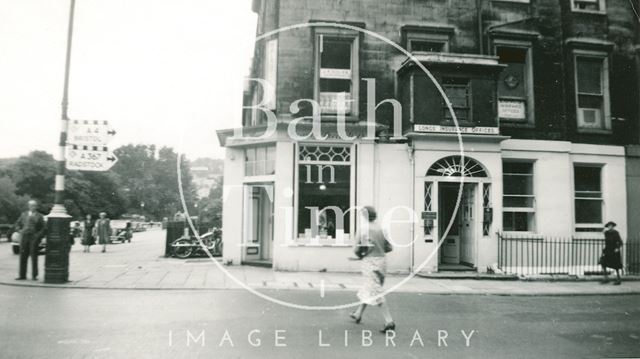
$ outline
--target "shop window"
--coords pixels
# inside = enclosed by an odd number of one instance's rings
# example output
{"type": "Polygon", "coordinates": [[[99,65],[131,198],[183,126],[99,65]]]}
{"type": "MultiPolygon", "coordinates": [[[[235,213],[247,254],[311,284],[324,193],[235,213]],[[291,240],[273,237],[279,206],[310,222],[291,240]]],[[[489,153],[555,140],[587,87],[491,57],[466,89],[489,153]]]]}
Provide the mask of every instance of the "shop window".
{"type": "Polygon", "coordinates": [[[572,8],[573,11],[594,12],[605,12],[605,0],[571,0],[572,8]]]}
{"type": "Polygon", "coordinates": [[[358,75],[358,38],[354,36],[345,36],[320,33],[316,38],[317,60],[316,73],[316,99],[319,103],[323,114],[353,114],[357,113],[358,75]]]}
{"type": "Polygon", "coordinates": [[[574,174],[575,222],[577,231],[586,231],[601,230],[603,221],[603,209],[604,201],[603,201],[601,176],[602,168],[598,166],[586,165],[574,165],[574,174]]]}
{"type": "Polygon", "coordinates": [[[608,78],[607,61],[605,56],[587,56],[579,54],[575,56],[575,73],[576,79],[575,83],[576,95],[578,128],[583,129],[597,129],[601,130],[610,128],[610,121],[608,99],[608,78]]]}
{"type": "Polygon", "coordinates": [[[535,232],[535,205],[533,167],[533,162],[517,162],[505,161],[503,164],[503,228],[505,231],[524,232],[535,232]]]}
{"type": "Polygon", "coordinates": [[[309,239],[344,239],[351,231],[354,218],[354,211],[350,210],[354,203],[352,174],[351,147],[341,146],[328,146],[300,145],[298,153],[297,178],[297,225],[298,237],[309,239]]]}
{"type": "Polygon", "coordinates": [[[530,48],[526,47],[510,46],[504,46],[500,45],[495,48],[496,54],[499,58],[500,63],[507,66],[500,74],[498,80],[498,93],[499,99],[498,112],[501,122],[522,123],[528,123],[533,124],[533,95],[532,74],[530,55],[530,48]]]}
{"type": "Polygon", "coordinates": [[[245,176],[258,176],[271,175],[275,174],[275,146],[262,146],[258,147],[254,147],[245,149],[245,176]]]}
{"type": "Polygon", "coordinates": [[[423,27],[407,26],[402,29],[404,45],[408,51],[413,53],[428,52],[449,52],[450,35],[454,32],[453,28],[443,28],[441,27],[432,29],[423,27]]]}
{"type": "MultiPolygon", "coordinates": [[[[470,93],[470,83],[469,79],[463,78],[443,78],[442,83],[442,87],[450,102],[459,122],[471,122],[470,93]]],[[[445,121],[454,121],[452,116],[443,98],[442,104],[445,121]]]]}

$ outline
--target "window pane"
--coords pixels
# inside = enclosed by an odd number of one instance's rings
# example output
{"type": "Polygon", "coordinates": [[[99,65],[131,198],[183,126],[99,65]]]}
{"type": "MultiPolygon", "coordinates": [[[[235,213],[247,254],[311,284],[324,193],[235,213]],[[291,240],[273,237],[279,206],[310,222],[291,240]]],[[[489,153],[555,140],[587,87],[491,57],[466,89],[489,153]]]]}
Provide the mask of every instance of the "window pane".
{"type": "Polygon", "coordinates": [[[533,177],[525,175],[503,175],[504,190],[504,194],[529,195],[533,195],[533,177]]]}
{"type": "Polygon", "coordinates": [[[602,94],[602,86],[601,82],[602,76],[602,67],[603,63],[602,59],[583,57],[579,57],[575,60],[577,61],[578,93],[597,94],[602,94]]]}
{"type": "Polygon", "coordinates": [[[351,52],[352,40],[329,38],[323,35],[323,39],[321,58],[321,68],[347,69],[351,69],[351,52]]]}
{"type": "Polygon", "coordinates": [[[515,207],[520,208],[533,208],[534,202],[534,197],[509,196],[505,195],[503,198],[503,206],[506,208],[510,207],[513,208],[515,207]]]}
{"type": "Polygon", "coordinates": [[[320,92],[325,92],[340,93],[338,92],[351,93],[351,80],[333,79],[320,79],[320,92]]]}
{"type": "Polygon", "coordinates": [[[503,212],[503,229],[506,231],[534,231],[534,214],[529,212],[503,212]]]}
{"type": "Polygon", "coordinates": [[[602,223],[602,200],[590,200],[576,199],[575,202],[576,224],[598,223],[602,223]]]}
{"type": "Polygon", "coordinates": [[[526,162],[503,162],[503,172],[511,174],[533,174],[533,164],[526,162]]]}
{"type": "Polygon", "coordinates": [[[574,182],[576,194],[583,191],[590,192],[601,192],[601,167],[581,166],[574,166],[574,182]]]}
{"type": "Polygon", "coordinates": [[[445,43],[443,42],[432,41],[422,40],[410,40],[410,51],[423,52],[444,52],[445,43]]]}
{"type": "Polygon", "coordinates": [[[336,231],[341,229],[348,234],[350,225],[349,214],[344,215],[342,220],[336,216],[335,211],[326,210],[319,220],[312,218],[313,212],[305,207],[317,207],[319,211],[329,206],[336,206],[345,213],[350,208],[350,165],[331,165],[306,164],[298,166],[299,173],[298,214],[298,233],[303,236],[308,234],[312,237],[329,235],[336,239],[336,231]],[[316,225],[312,229],[312,222],[316,225]]]}
{"type": "MultiPolygon", "coordinates": [[[[578,107],[581,108],[586,108],[601,109],[602,103],[602,96],[600,95],[579,95],[578,98],[578,107]]],[[[588,121],[585,117],[585,122],[589,122],[588,121]]]]}

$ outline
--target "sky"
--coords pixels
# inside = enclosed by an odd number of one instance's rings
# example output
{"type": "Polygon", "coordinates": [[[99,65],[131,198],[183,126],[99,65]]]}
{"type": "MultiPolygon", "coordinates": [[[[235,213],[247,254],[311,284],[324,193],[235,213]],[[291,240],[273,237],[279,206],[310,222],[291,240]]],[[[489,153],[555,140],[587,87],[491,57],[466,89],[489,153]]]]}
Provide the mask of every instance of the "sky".
{"type": "MultiPolygon", "coordinates": [[[[241,121],[243,78],[248,74],[255,38],[256,15],[251,10],[251,0],[76,0],[69,94],[69,118],[83,120],[107,120],[117,132],[108,145],[113,148],[130,143],[152,144],[174,147],[192,159],[200,157],[223,158],[224,151],[219,145],[215,133],[217,129],[237,127],[241,121]]],[[[59,136],[69,4],[68,0],[0,0],[0,158],[21,156],[35,150],[56,151],[59,136]]]]}

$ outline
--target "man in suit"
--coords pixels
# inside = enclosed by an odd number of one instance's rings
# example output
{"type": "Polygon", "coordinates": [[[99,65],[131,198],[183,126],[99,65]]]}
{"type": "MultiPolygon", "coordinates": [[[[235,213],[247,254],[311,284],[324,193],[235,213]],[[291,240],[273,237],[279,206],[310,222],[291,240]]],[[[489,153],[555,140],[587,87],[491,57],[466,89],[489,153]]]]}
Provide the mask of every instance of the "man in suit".
{"type": "Polygon", "coordinates": [[[32,279],[37,281],[38,271],[38,254],[39,244],[45,233],[46,228],[43,215],[37,212],[38,203],[34,200],[28,201],[28,210],[22,213],[15,225],[16,231],[20,232],[21,236],[20,247],[20,253],[19,276],[16,280],[25,280],[27,272],[27,263],[29,256],[31,256],[32,268],[32,279]]]}

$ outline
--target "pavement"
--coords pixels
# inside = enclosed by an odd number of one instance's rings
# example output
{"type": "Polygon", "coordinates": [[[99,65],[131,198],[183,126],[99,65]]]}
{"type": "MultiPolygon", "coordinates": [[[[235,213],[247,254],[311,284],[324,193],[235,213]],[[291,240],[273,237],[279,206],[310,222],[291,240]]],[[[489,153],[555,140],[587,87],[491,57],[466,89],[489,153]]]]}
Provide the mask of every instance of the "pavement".
{"type": "MultiPolygon", "coordinates": [[[[266,289],[315,291],[321,293],[333,291],[354,292],[361,284],[361,276],[357,273],[303,272],[281,272],[266,268],[243,266],[219,266],[209,258],[193,258],[184,260],[164,257],[164,232],[158,229],[135,233],[131,243],[109,245],[106,253],[100,253],[100,246],[93,246],[91,253],[83,253],[80,244],[73,246],[70,255],[70,281],[65,284],[47,284],[42,281],[44,257],[40,257],[40,279],[36,281],[16,281],[18,262],[18,256],[12,254],[10,243],[0,242],[0,285],[95,289],[148,290],[210,290],[251,288],[256,289],[266,289]]],[[[454,294],[469,295],[532,295],[536,296],[571,295],[607,295],[640,294],[640,281],[625,280],[621,286],[603,285],[596,281],[534,280],[486,280],[487,277],[467,278],[444,277],[436,275],[428,277],[413,277],[408,279],[406,275],[389,275],[385,287],[399,293],[418,293],[448,295],[454,294]]]]}

